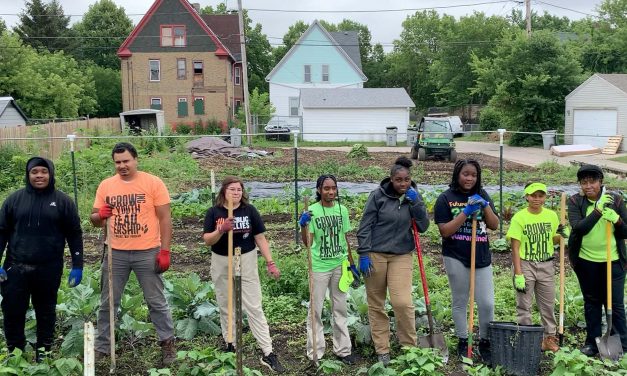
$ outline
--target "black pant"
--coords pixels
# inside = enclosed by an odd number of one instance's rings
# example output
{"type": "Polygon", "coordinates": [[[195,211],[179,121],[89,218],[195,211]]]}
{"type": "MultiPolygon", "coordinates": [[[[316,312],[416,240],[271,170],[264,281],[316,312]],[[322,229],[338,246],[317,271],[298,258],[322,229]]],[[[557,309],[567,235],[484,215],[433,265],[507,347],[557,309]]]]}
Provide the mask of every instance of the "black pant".
{"type": "MultiPolygon", "coordinates": [[[[606,262],[593,262],[579,258],[574,269],[579,281],[584,300],[584,310],[587,334],[585,343],[596,346],[594,338],[602,336],[602,307],[606,306],[607,295],[606,276],[606,262]]],[[[624,300],[625,273],[619,261],[612,262],[612,334],[619,333],[623,349],[627,351],[627,326],[625,313],[624,300]]]]}
{"type": "Polygon", "coordinates": [[[37,348],[43,347],[49,350],[53,342],[56,319],[56,310],[57,294],[60,284],[63,268],[63,263],[55,264],[36,265],[16,264],[4,266],[8,277],[6,281],[1,284],[0,288],[3,298],[1,305],[4,317],[4,331],[8,349],[11,351],[15,348],[25,349],[26,341],[24,330],[26,314],[31,298],[35,312],[37,327],[36,331],[37,337],[37,348]]]}

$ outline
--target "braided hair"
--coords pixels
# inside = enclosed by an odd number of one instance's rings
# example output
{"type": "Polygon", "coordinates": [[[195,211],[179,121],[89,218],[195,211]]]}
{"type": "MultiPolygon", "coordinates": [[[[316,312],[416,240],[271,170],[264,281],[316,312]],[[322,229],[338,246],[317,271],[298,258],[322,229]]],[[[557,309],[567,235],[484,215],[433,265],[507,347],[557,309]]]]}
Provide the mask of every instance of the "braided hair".
{"type": "Polygon", "coordinates": [[[451,190],[461,192],[459,181],[459,176],[463,168],[467,165],[471,165],[475,167],[477,172],[477,179],[475,185],[470,189],[470,194],[478,194],[482,191],[481,174],[481,168],[479,164],[476,160],[472,159],[460,159],[455,163],[453,171],[451,183],[450,182],[449,186],[451,190]]]}
{"type": "MultiPolygon", "coordinates": [[[[321,195],[320,190],[321,190],[325,180],[330,179],[335,183],[337,188],[337,180],[335,176],[331,174],[326,174],[319,176],[316,182],[316,202],[320,202],[321,200],[321,195]]],[[[339,192],[339,187],[337,190],[337,199],[339,207],[340,215],[340,221],[342,221],[341,204],[339,192]]],[[[324,214],[324,205],[321,205],[323,212],[324,214]]]]}

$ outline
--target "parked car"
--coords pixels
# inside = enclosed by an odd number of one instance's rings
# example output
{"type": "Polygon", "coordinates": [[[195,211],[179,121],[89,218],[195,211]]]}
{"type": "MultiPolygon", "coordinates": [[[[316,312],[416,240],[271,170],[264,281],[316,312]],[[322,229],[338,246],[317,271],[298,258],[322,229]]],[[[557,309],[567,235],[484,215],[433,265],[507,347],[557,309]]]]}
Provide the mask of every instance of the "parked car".
{"type": "Polygon", "coordinates": [[[288,122],[284,119],[277,116],[273,116],[268,122],[264,128],[266,135],[266,140],[285,141],[290,141],[290,128],[288,122]]]}

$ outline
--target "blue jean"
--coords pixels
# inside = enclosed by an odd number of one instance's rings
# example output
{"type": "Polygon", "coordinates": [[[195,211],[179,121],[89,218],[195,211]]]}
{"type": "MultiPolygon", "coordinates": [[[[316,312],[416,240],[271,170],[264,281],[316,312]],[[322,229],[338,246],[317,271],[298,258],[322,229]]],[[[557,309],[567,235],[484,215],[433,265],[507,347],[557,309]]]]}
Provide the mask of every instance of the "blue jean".
{"type": "MultiPolygon", "coordinates": [[[[134,272],[143,291],[144,297],[149,309],[150,319],[154,326],[160,341],[171,339],[174,335],[174,330],[172,316],[164,292],[164,285],[162,275],[155,272],[155,258],[160,249],[143,250],[123,251],[114,249],[112,253],[113,277],[112,275],[113,287],[114,311],[118,312],[122,295],[131,272],[134,272]]],[[[101,295],[97,326],[98,332],[95,343],[95,350],[104,353],[110,353],[109,301],[108,294],[108,267],[106,257],[102,264],[101,295]]]]}

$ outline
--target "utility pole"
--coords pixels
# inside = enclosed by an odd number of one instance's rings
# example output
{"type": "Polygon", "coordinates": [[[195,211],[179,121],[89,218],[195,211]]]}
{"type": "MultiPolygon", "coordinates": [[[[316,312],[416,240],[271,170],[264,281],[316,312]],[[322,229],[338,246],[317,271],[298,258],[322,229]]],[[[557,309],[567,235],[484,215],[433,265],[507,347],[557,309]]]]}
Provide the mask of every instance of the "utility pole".
{"type": "Polygon", "coordinates": [[[526,10],[526,29],[528,36],[531,34],[531,0],[525,0],[526,10]]]}
{"type": "Polygon", "coordinates": [[[239,18],[240,38],[242,61],[243,84],[244,98],[244,108],[246,123],[247,143],[249,147],[252,146],[252,136],[250,116],[249,94],[248,85],[247,59],[246,55],[245,30],[243,15],[242,4],[242,0],[238,0],[238,14],[239,18]]]}

